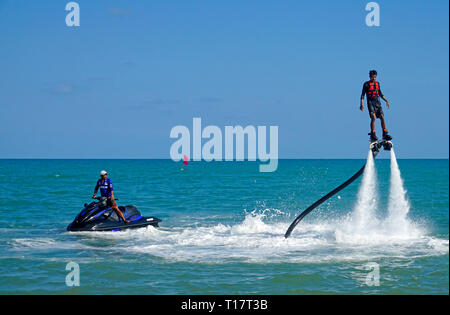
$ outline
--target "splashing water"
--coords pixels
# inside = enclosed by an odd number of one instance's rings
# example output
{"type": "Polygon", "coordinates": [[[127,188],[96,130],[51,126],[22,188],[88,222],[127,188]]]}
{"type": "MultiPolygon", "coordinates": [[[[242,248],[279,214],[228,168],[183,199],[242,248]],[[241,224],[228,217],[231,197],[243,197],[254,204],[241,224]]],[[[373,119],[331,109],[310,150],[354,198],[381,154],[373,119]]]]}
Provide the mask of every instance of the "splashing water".
{"type": "Polygon", "coordinates": [[[364,172],[361,186],[358,193],[356,206],[355,206],[352,225],[357,230],[354,232],[359,232],[364,233],[368,228],[374,224],[377,224],[377,220],[375,216],[375,212],[377,208],[377,199],[378,199],[376,174],[374,160],[371,149],[369,151],[368,156],[364,172]]]}
{"type": "MultiPolygon", "coordinates": [[[[252,213],[244,216],[243,220],[232,225],[218,223],[207,226],[164,228],[157,229],[153,227],[119,232],[87,232],[75,233],[80,239],[79,250],[94,250],[109,253],[124,253],[145,255],[173,262],[187,261],[193,263],[223,264],[240,262],[253,263],[317,263],[359,261],[365,261],[382,257],[394,257],[404,259],[444,255],[448,253],[448,240],[424,236],[399,239],[393,238],[382,229],[382,225],[375,225],[369,230],[359,234],[351,230],[348,220],[305,222],[289,239],[285,239],[283,234],[289,224],[284,222],[265,222],[268,216],[252,213]],[[336,234],[340,230],[343,236],[337,239],[336,234]]],[[[30,243],[28,239],[15,239],[14,243],[19,251],[45,249],[49,247],[73,248],[78,243],[54,244],[47,244],[45,239],[37,243],[30,243]]]]}
{"type": "Polygon", "coordinates": [[[407,219],[407,215],[409,211],[410,207],[409,202],[406,197],[407,192],[404,188],[399,167],[397,162],[395,153],[393,149],[391,151],[391,168],[390,191],[388,206],[388,217],[386,222],[392,229],[396,229],[402,233],[406,232],[410,224],[407,219]]]}
{"type": "Polygon", "coordinates": [[[382,220],[377,219],[376,214],[378,207],[377,202],[378,198],[375,166],[374,159],[370,151],[369,152],[361,186],[358,193],[356,205],[350,219],[342,227],[338,227],[335,234],[337,242],[360,244],[383,244],[394,243],[419,238],[423,236],[424,232],[419,229],[411,222],[407,218],[410,207],[406,194],[394,150],[392,148],[391,153],[391,169],[390,188],[388,206],[388,215],[386,219],[382,220]]]}

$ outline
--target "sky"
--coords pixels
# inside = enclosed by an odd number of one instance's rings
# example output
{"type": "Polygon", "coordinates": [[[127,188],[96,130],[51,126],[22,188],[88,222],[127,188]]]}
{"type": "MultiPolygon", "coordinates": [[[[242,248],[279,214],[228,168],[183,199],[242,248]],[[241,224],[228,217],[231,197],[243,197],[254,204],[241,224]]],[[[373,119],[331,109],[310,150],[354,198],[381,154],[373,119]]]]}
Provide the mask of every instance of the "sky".
{"type": "MultiPolygon", "coordinates": [[[[192,118],[201,117],[203,126],[215,125],[223,129],[227,125],[279,126],[279,158],[366,158],[368,146],[369,116],[358,109],[361,89],[370,69],[377,69],[382,90],[392,105],[390,110],[384,109],[388,128],[393,137],[398,158],[449,158],[449,1],[380,0],[380,27],[368,27],[365,22],[367,1],[230,0],[224,1],[178,0],[150,1],[80,0],[80,27],[66,27],[66,1],[0,0],[0,158],[169,158],[170,147],[175,140],[169,138],[170,130],[179,124],[192,128],[192,118]]],[[[380,137],[380,126],[377,120],[377,130],[380,137]]]]}

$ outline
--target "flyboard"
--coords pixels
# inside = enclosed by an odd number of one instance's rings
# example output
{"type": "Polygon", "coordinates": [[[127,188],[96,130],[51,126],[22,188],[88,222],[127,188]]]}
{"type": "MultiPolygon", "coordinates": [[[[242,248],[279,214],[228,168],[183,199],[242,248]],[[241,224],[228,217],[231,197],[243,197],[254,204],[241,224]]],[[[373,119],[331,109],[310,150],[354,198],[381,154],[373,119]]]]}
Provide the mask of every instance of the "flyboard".
{"type": "MultiPolygon", "coordinates": [[[[349,185],[353,182],[359,177],[363,174],[366,164],[364,166],[345,182],[318,200],[306,209],[301,213],[296,218],[289,227],[285,234],[285,238],[289,237],[294,229],[301,220],[313,210],[340,191],[349,185]]],[[[378,140],[370,143],[369,147],[372,151],[374,159],[379,153],[381,149],[383,146],[384,150],[390,151],[393,146],[392,142],[387,140],[378,140]]]]}

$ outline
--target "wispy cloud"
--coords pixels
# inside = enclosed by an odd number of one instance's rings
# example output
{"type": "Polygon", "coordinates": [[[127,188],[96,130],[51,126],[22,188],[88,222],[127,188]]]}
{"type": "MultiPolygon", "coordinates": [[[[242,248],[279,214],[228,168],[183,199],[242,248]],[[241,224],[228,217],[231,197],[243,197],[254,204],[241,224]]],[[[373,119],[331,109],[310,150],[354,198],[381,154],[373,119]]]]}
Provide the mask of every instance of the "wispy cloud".
{"type": "Polygon", "coordinates": [[[98,76],[90,76],[86,78],[86,80],[93,81],[104,81],[111,80],[111,78],[106,76],[96,75],[98,76]]]}
{"type": "Polygon", "coordinates": [[[136,66],[136,63],[132,61],[125,61],[121,63],[121,66],[128,68],[132,68],[136,66]]]}
{"type": "Polygon", "coordinates": [[[200,103],[214,104],[212,103],[221,103],[222,101],[222,99],[218,97],[201,97],[196,100],[200,103]]]}
{"type": "Polygon", "coordinates": [[[74,85],[70,84],[59,84],[52,87],[46,88],[45,91],[52,94],[71,94],[74,90],[75,89],[74,85]]]}
{"type": "Polygon", "coordinates": [[[109,13],[112,15],[117,16],[130,16],[131,14],[131,9],[126,9],[113,6],[112,5],[109,9],[109,13]]]}
{"type": "Polygon", "coordinates": [[[176,99],[171,99],[155,98],[157,99],[147,100],[143,102],[144,104],[153,105],[172,105],[179,104],[180,102],[180,100],[176,99]]]}
{"type": "Polygon", "coordinates": [[[174,109],[174,105],[180,104],[182,102],[181,101],[177,99],[173,99],[155,98],[156,99],[147,100],[143,101],[136,105],[131,105],[125,106],[125,109],[134,110],[150,110],[158,112],[168,113],[172,113],[174,109]]]}

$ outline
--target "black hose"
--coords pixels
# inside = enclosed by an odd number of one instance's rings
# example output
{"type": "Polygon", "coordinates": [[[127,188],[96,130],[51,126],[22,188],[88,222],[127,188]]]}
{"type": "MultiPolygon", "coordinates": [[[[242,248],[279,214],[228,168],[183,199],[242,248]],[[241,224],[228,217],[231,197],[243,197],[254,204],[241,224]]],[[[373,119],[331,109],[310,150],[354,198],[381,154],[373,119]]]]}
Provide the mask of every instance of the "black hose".
{"type": "MultiPolygon", "coordinates": [[[[296,226],[303,218],[313,210],[320,205],[325,201],[330,198],[350,184],[363,174],[366,164],[350,178],[342,184],[321,198],[314,203],[301,213],[292,223],[289,227],[285,234],[285,238],[289,237],[296,226]]],[[[374,158],[376,157],[379,151],[377,150],[372,150],[374,158]]]]}

